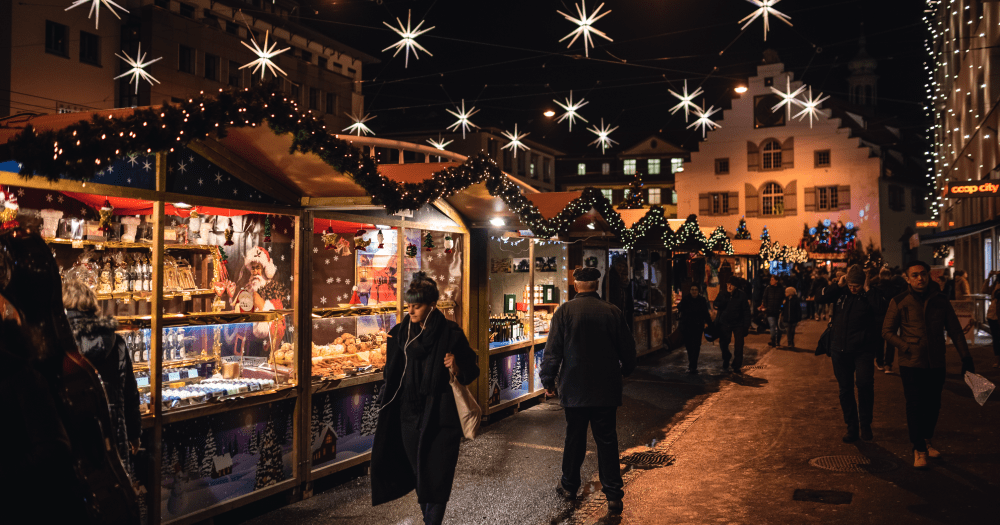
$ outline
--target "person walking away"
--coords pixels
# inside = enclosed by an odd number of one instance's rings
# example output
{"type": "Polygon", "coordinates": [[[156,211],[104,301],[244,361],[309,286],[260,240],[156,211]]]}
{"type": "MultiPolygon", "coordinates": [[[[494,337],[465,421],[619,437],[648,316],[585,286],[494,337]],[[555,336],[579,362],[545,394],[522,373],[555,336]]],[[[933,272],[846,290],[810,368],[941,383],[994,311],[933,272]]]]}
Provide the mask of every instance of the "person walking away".
{"type": "Polygon", "coordinates": [[[826,306],[817,301],[818,297],[822,295],[823,290],[830,284],[826,277],[827,273],[824,269],[820,269],[816,277],[813,281],[811,286],[809,295],[813,298],[815,310],[815,320],[826,320],[826,306]]]}
{"type": "Polygon", "coordinates": [[[995,270],[990,273],[989,277],[984,284],[981,292],[990,296],[990,305],[987,311],[987,319],[990,329],[994,354],[996,360],[992,366],[996,368],[1000,367],[1000,322],[997,315],[997,304],[1000,298],[1000,271],[995,270]]]}
{"type": "Polygon", "coordinates": [[[805,298],[806,308],[806,319],[812,319],[815,314],[815,307],[814,298],[811,294],[812,284],[816,276],[816,272],[815,269],[808,269],[804,272],[799,291],[799,295],[805,298]]]}
{"type": "Polygon", "coordinates": [[[684,297],[678,306],[679,323],[688,357],[688,374],[698,374],[698,360],[701,342],[706,324],[711,323],[707,299],[700,295],[700,289],[696,284],[689,287],[689,294],[684,297]]]}
{"type": "Polygon", "coordinates": [[[946,342],[944,336],[947,332],[961,358],[963,376],[966,371],[975,372],[974,364],[960,323],[949,300],[930,280],[930,265],[921,261],[911,261],[906,269],[905,274],[909,283],[909,289],[896,297],[890,302],[882,329],[882,337],[898,348],[899,373],[902,379],[910,441],[914,448],[914,468],[927,469],[927,457],[936,458],[941,454],[931,443],[941,407],[941,396],[946,376],[946,342]]]}
{"type": "Polygon", "coordinates": [[[966,271],[962,270],[955,271],[954,286],[954,296],[955,300],[966,300],[971,293],[971,290],[966,271]]]}
{"type": "Polygon", "coordinates": [[[749,330],[751,315],[749,296],[741,289],[742,279],[733,276],[726,284],[726,289],[719,294],[714,302],[717,313],[716,321],[719,331],[719,343],[723,359],[723,371],[728,373],[731,359],[733,371],[739,373],[743,363],[744,339],[749,330]],[[729,347],[731,340],[734,344],[734,353],[730,354],[729,347]]]}
{"type": "Polygon", "coordinates": [[[98,316],[99,304],[94,291],[80,280],[63,280],[62,287],[63,305],[79,350],[98,371],[108,400],[113,428],[108,432],[114,436],[116,449],[126,471],[135,482],[135,473],[131,457],[139,452],[141,428],[140,398],[131,360],[124,338],[116,333],[119,325],[114,318],[98,316]]]}
{"type": "Polygon", "coordinates": [[[873,440],[872,426],[874,399],[874,360],[875,346],[880,343],[875,302],[875,290],[865,291],[866,275],[859,265],[853,265],[839,281],[826,287],[819,301],[825,304],[832,304],[831,323],[830,353],[835,376],[839,387],[839,398],[847,431],[843,438],[844,443],[851,443],[860,438],[866,441],[873,440]],[[857,398],[855,398],[855,384],[857,388],[857,398]]]}
{"type": "MultiPolygon", "coordinates": [[[[795,287],[787,287],[785,290],[785,300],[782,306],[781,315],[781,320],[784,326],[782,330],[787,332],[787,340],[789,348],[795,348],[794,340],[796,325],[801,321],[802,315],[801,302],[795,287]]],[[[779,345],[780,343],[780,330],[779,332],[779,345]]]]}
{"type": "Polygon", "coordinates": [[[400,498],[415,489],[425,525],[442,523],[451,492],[463,433],[450,379],[453,374],[462,385],[469,385],[480,374],[477,358],[461,328],[436,308],[439,295],[436,283],[421,272],[416,272],[404,296],[409,311],[389,333],[384,374],[385,384],[381,392],[370,469],[372,504],[377,505],[400,498]]]}
{"type": "MultiPolygon", "coordinates": [[[[877,291],[877,298],[878,326],[882,326],[888,307],[889,301],[903,291],[898,289],[892,279],[891,271],[887,268],[883,268],[878,272],[878,276],[871,280],[871,286],[877,291]]],[[[883,371],[886,374],[891,374],[895,350],[891,343],[884,340],[875,347],[876,369],[883,371]]]]}
{"type": "Polygon", "coordinates": [[[601,299],[596,292],[601,274],[596,268],[582,268],[574,271],[574,286],[578,294],[554,312],[539,375],[547,396],[555,396],[558,379],[560,403],[564,409],[567,426],[562,465],[562,476],[556,491],[563,499],[574,500],[582,484],[580,470],[586,455],[587,428],[589,424],[597,448],[599,478],[608,502],[608,514],[616,515],[623,511],[624,483],[620,472],[616,417],[617,407],[622,405],[623,378],[631,374],[636,365],[635,341],[622,313],[617,307],[601,299]]]}
{"type": "Polygon", "coordinates": [[[780,339],[780,331],[778,325],[778,321],[784,299],[784,288],[781,287],[778,277],[775,275],[770,276],[770,284],[763,292],[761,304],[758,309],[766,314],[771,337],[768,345],[772,347],[776,347],[780,339]]]}

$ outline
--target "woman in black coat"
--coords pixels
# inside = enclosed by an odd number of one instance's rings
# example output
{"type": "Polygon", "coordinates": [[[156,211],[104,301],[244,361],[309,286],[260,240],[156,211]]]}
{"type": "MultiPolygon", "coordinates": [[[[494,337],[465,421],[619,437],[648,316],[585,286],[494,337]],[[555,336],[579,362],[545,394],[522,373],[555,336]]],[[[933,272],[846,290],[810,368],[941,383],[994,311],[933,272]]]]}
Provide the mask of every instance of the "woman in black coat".
{"type": "Polygon", "coordinates": [[[684,297],[678,306],[680,328],[689,359],[689,374],[698,374],[697,364],[700,351],[700,346],[706,324],[711,323],[707,299],[700,295],[700,289],[698,285],[690,285],[689,294],[684,297]]]}
{"type": "Polygon", "coordinates": [[[408,304],[408,315],[390,331],[384,377],[386,382],[379,401],[380,408],[372,452],[371,467],[372,503],[376,505],[397,499],[416,489],[425,524],[441,524],[450,495],[461,441],[463,434],[450,381],[451,371],[463,385],[468,385],[479,376],[477,357],[460,327],[455,322],[447,320],[435,306],[440,295],[435,283],[419,271],[414,277],[404,297],[408,304]]]}

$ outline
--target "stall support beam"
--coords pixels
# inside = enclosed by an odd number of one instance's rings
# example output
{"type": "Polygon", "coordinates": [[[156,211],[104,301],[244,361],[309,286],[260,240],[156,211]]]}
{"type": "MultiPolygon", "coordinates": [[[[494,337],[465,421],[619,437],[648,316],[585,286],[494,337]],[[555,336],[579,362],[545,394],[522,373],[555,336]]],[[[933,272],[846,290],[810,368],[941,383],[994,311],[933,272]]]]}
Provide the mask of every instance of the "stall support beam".
{"type": "MultiPolygon", "coordinates": [[[[163,427],[162,400],[162,337],[164,246],[165,203],[161,196],[153,203],[153,216],[150,218],[154,221],[152,251],[152,292],[150,310],[151,344],[150,368],[152,372],[150,394],[153,418],[152,442],[145,445],[151,462],[148,512],[150,525],[158,525],[161,521],[161,479],[162,459],[161,446],[163,427]]],[[[167,168],[167,153],[158,151],[155,158],[156,166],[155,187],[157,194],[162,195],[166,190],[167,168]]]]}
{"type": "Polygon", "coordinates": [[[406,243],[405,228],[399,227],[396,229],[397,233],[397,274],[396,285],[397,307],[397,323],[402,322],[404,313],[403,284],[405,277],[404,272],[406,243]]]}
{"type": "Polygon", "coordinates": [[[527,354],[528,360],[529,392],[533,393],[537,387],[534,384],[534,341],[535,337],[534,322],[535,286],[535,273],[536,269],[535,260],[535,248],[536,244],[533,239],[529,239],[529,260],[530,264],[529,285],[528,310],[525,329],[528,337],[532,343],[527,354]]]}
{"type": "Polygon", "coordinates": [[[470,343],[477,352],[480,375],[475,384],[475,394],[480,406],[486,411],[488,405],[489,389],[488,380],[490,352],[489,347],[490,284],[489,249],[489,229],[472,229],[469,236],[470,267],[475,270],[468,275],[471,291],[465,300],[471,305],[468,323],[469,330],[468,334],[470,343]]]}
{"type": "Polygon", "coordinates": [[[312,302],[311,271],[314,221],[312,212],[303,211],[295,219],[295,230],[293,260],[293,290],[294,318],[297,370],[297,412],[294,424],[295,448],[296,452],[293,470],[293,478],[299,481],[298,494],[303,500],[312,496],[312,485],[310,476],[312,465],[310,420],[312,412],[311,378],[312,302]]]}

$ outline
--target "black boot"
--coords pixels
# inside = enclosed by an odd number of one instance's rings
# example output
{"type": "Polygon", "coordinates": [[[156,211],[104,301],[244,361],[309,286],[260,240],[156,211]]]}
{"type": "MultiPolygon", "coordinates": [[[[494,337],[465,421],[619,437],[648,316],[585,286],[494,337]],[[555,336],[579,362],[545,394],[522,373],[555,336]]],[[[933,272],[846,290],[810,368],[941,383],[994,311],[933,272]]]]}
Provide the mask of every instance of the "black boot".
{"type": "Polygon", "coordinates": [[[853,443],[859,439],[859,433],[858,429],[853,428],[849,428],[846,434],[843,436],[842,441],[845,443],[853,443]]]}

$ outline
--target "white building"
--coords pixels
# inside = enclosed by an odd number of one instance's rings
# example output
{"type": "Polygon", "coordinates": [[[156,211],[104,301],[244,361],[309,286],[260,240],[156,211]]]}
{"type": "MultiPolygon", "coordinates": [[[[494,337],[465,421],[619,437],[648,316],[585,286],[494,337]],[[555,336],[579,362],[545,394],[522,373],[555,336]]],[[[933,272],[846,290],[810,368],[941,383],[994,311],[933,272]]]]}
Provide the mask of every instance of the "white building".
{"type": "MultiPolygon", "coordinates": [[[[793,118],[802,108],[771,110],[782,99],[771,90],[794,91],[803,85],[784,69],[774,52],[766,52],[764,62],[747,84],[748,90],[733,100],[732,108],[722,112],[718,129],[710,131],[683,171],[675,174],[678,218],[697,213],[701,226],[723,226],[731,233],[735,231],[743,215],[755,240],[766,226],[772,239],[790,246],[799,246],[805,229],[825,220],[856,227],[863,248],[871,244],[882,249],[884,260],[890,265],[900,265],[917,221],[926,218],[925,191],[918,182],[925,177],[919,156],[906,154],[907,147],[920,148],[902,130],[886,124],[883,117],[874,123],[874,86],[864,86],[875,82],[874,61],[864,51],[862,39],[862,51],[851,64],[852,104],[829,99],[822,105],[824,114],[813,120],[793,118]]],[[[798,97],[806,100],[808,89],[798,97]]],[[[813,98],[821,95],[814,89],[813,98]]]]}

